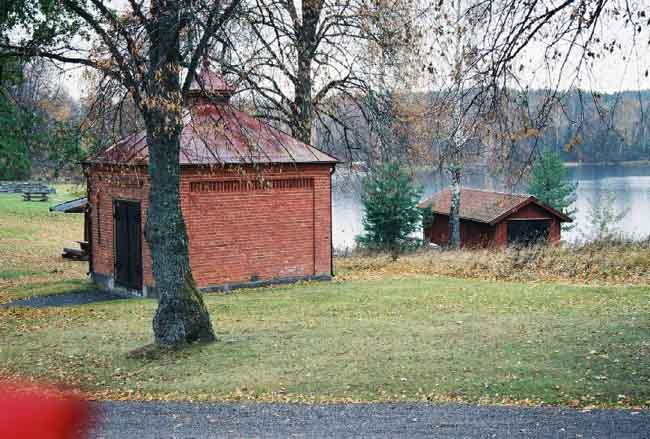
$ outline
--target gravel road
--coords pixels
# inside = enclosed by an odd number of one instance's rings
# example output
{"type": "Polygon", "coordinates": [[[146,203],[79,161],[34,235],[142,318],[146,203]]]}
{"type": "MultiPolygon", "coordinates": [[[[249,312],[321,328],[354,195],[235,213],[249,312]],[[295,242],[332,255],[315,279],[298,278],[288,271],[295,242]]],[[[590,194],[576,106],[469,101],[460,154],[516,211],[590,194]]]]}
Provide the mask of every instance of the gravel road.
{"type": "Polygon", "coordinates": [[[573,438],[650,438],[650,412],[625,410],[596,410],[585,412],[570,409],[502,407],[461,405],[430,406],[426,405],[392,404],[329,405],[235,404],[220,403],[210,404],[140,402],[106,402],[100,404],[103,420],[94,435],[94,439],[205,438],[401,438],[573,438]]]}

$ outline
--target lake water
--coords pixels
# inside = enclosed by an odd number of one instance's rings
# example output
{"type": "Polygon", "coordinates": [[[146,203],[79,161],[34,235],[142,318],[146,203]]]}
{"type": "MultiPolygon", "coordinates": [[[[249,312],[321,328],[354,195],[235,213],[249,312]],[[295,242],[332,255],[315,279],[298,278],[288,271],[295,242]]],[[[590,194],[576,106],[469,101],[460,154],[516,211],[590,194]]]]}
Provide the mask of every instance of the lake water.
{"type": "MultiPolygon", "coordinates": [[[[612,209],[616,212],[627,212],[616,228],[627,235],[638,239],[650,236],[650,165],[612,165],[610,166],[581,166],[568,168],[569,176],[578,184],[574,226],[572,230],[563,233],[563,239],[569,241],[583,240],[588,239],[593,230],[590,219],[591,213],[591,205],[605,198],[610,198],[612,209]]],[[[354,237],[362,232],[362,209],[359,196],[360,186],[359,176],[345,176],[339,173],[335,174],[333,196],[333,243],[335,248],[342,249],[354,246],[354,237]]],[[[423,187],[423,197],[427,197],[447,186],[446,178],[437,173],[419,174],[416,181],[423,187]]],[[[466,176],[463,184],[469,187],[498,190],[502,189],[499,180],[478,173],[466,176]]]]}

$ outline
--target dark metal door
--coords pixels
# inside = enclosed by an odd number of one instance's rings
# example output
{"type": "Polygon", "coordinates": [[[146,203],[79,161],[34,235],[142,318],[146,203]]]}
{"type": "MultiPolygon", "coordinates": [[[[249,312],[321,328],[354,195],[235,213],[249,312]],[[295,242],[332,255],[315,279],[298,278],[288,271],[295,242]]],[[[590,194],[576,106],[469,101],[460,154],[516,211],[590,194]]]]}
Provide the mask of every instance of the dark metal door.
{"type": "Polygon", "coordinates": [[[512,220],[507,222],[508,232],[508,244],[511,246],[527,246],[545,243],[548,239],[550,231],[550,220],[544,219],[535,220],[535,219],[520,220],[512,220]]]}
{"type": "Polygon", "coordinates": [[[140,202],[115,200],[114,205],[115,261],[115,280],[118,285],[125,287],[140,290],[142,286],[141,230],[140,202]]]}

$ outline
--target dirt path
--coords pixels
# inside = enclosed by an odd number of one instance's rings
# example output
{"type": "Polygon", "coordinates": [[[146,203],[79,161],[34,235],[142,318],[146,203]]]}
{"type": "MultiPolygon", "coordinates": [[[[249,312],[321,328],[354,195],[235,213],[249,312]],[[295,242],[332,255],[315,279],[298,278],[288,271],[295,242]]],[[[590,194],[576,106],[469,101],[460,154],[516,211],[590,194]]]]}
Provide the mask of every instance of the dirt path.
{"type": "Polygon", "coordinates": [[[117,295],[100,291],[85,291],[48,295],[31,297],[10,302],[4,304],[0,304],[0,308],[17,307],[39,308],[44,307],[62,307],[89,304],[90,303],[101,302],[113,300],[124,299],[117,295]]]}

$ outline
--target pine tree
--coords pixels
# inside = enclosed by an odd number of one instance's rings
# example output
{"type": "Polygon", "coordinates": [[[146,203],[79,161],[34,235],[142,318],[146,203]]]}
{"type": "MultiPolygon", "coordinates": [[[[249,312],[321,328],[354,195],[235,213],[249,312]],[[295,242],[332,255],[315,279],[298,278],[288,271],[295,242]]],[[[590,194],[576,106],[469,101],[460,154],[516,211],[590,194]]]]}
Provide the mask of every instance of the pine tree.
{"type": "Polygon", "coordinates": [[[362,202],[364,209],[363,224],[365,233],[357,238],[357,242],[363,247],[371,249],[390,252],[392,258],[396,259],[405,246],[409,235],[418,229],[421,221],[421,211],[416,206],[422,192],[412,184],[411,178],[395,163],[386,163],[381,166],[372,174],[365,178],[363,183],[362,202]]]}
{"type": "Polygon", "coordinates": [[[542,203],[547,205],[559,211],[572,218],[575,216],[575,208],[572,207],[576,199],[576,194],[577,184],[570,181],[561,157],[558,153],[551,151],[545,151],[538,157],[533,166],[528,191],[542,203]]]}

